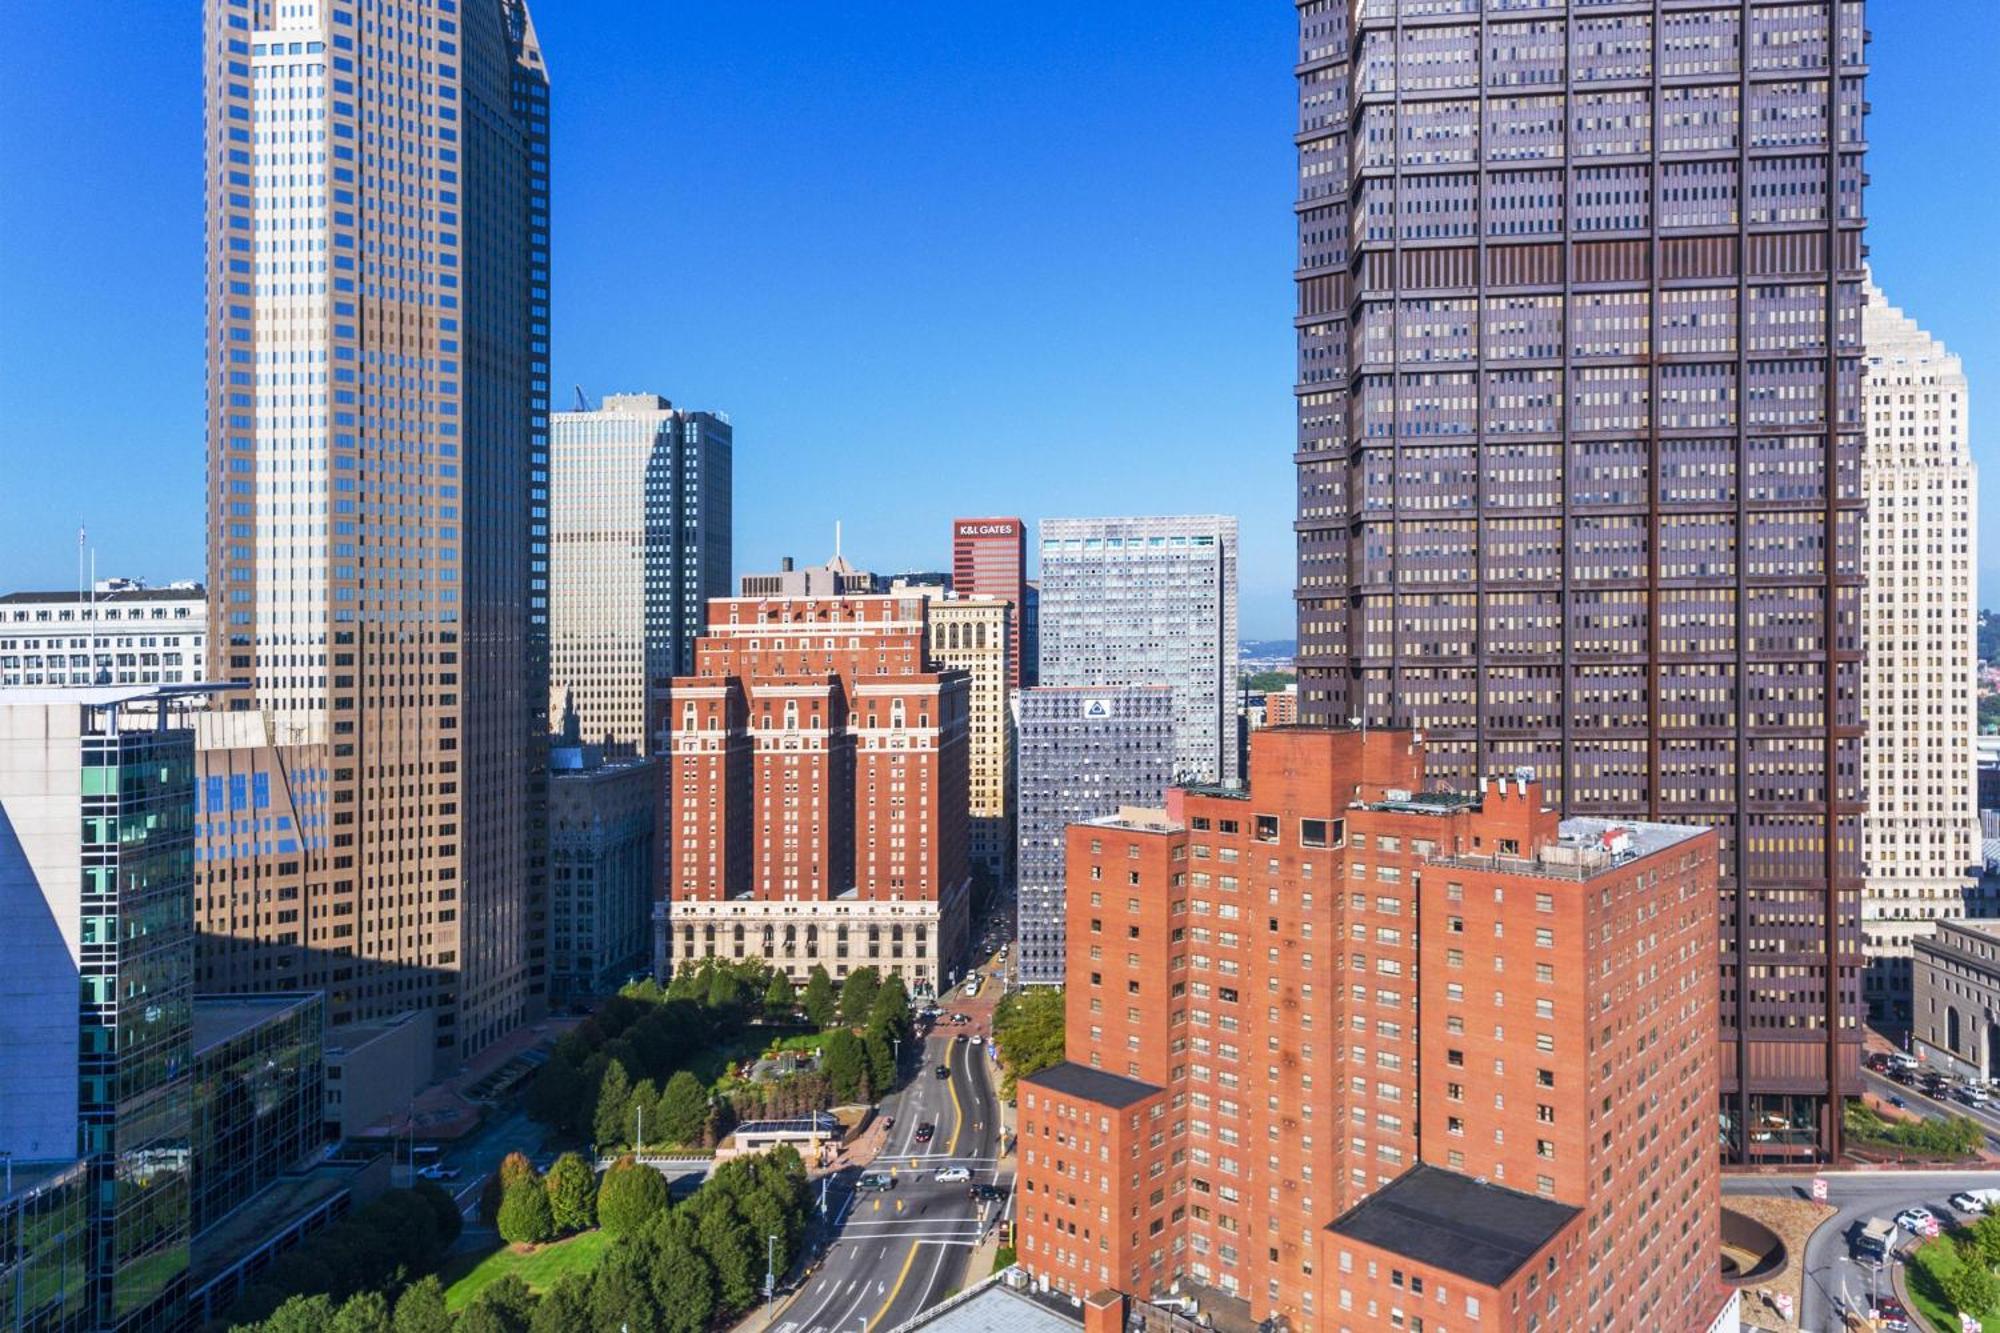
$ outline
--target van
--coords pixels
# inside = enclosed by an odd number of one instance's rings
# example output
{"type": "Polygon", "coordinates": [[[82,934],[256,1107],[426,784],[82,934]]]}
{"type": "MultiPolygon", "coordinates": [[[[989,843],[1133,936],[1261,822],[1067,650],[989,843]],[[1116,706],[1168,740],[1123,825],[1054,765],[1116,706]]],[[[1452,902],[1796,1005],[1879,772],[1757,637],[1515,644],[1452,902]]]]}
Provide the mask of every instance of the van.
{"type": "Polygon", "coordinates": [[[1897,1235],[1895,1224],[1885,1219],[1869,1218],[1854,1239],[1853,1248],[1855,1255],[1860,1258],[1886,1261],[1894,1251],[1897,1235]]]}

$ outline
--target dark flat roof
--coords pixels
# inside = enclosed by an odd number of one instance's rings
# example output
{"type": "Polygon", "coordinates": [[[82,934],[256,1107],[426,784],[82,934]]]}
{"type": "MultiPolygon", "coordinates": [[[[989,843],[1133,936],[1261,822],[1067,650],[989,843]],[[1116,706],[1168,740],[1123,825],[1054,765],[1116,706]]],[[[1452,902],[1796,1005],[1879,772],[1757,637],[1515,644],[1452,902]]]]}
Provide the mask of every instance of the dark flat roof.
{"type": "Polygon", "coordinates": [[[1505,1283],[1581,1211],[1575,1208],[1426,1164],[1411,1169],[1330,1225],[1334,1233],[1492,1287],[1505,1283]]]}
{"type": "Polygon", "coordinates": [[[192,1008],[193,1048],[199,1054],[318,1000],[319,992],[276,992],[265,994],[204,994],[195,996],[192,1008]]]}
{"type": "Polygon", "coordinates": [[[113,604],[159,601],[205,601],[205,589],[198,585],[190,588],[130,588],[83,593],[74,588],[50,592],[22,591],[0,594],[0,604],[42,603],[113,604]]]}
{"type": "Polygon", "coordinates": [[[1162,1091],[1156,1086],[1071,1062],[1064,1062],[1029,1076],[1022,1081],[1030,1085],[1113,1108],[1123,1108],[1162,1091]]]}

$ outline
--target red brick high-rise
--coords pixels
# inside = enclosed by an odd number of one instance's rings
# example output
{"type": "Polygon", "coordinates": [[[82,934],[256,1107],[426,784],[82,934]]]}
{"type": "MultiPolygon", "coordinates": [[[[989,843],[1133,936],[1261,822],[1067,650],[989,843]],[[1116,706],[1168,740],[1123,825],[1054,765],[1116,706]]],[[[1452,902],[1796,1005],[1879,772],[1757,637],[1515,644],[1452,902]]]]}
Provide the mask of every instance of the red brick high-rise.
{"type": "Polygon", "coordinates": [[[1146,1298],[1179,1283],[1224,1323],[1282,1317],[1296,1333],[1352,1333],[1386,1327],[1462,1330],[1705,1329],[1726,1304],[1713,1252],[1720,1200],[1716,1137],[1716,834],[1709,829],[1596,819],[1558,820],[1538,783],[1511,776],[1467,794],[1426,790],[1422,745],[1411,733],[1292,727],[1254,733],[1248,789],[1175,789],[1164,811],[1131,810],[1069,829],[1067,1062],[1020,1081],[1018,1256],[1034,1275],[1078,1296],[1109,1286],[1146,1298]]]}
{"type": "Polygon", "coordinates": [[[1008,689],[1012,691],[1035,681],[1035,664],[1023,659],[1022,631],[1027,612],[1027,585],[1026,526],[1018,517],[958,518],[953,525],[953,590],[962,596],[1001,598],[1011,602],[1013,610],[1010,620],[1008,689]]]}
{"type": "Polygon", "coordinates": [[[968,810],[969,676],[960,670],[933,670],[926,653],[927,609],[922,595],[712,599],[707,632],[695,644],[695,675],[674,678],[666,697],[670,863],[669,948],[677,961],[711,956],[765,960],[802,982],[817,962],[837,980],[863,965],[901,974],[914,990],[938,990],[965,947],[969,912],[968,810]]]}

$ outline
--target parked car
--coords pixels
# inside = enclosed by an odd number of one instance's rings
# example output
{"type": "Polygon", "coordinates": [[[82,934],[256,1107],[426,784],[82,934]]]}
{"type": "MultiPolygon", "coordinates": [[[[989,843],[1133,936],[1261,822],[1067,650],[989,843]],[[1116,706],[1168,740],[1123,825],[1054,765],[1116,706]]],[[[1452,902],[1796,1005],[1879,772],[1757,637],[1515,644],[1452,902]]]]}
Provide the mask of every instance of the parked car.
{"type": "Polygon", "coordinates": [[[1920,1206],[1913,1206],[1898,1213],[1895,1218],[1896,1225],[1914,1235],[1926,1234],[1936,1227],[1936,1217],[1927,1208],[1920,1206]]]}
{"type": "Polygon", "coordinates": [[[935,1136],[935,1125],[930,1122],[922,1122],[916,1128],[913,1136],[916,1142],[927,1143],[935,1136]]]}
{"type": "Polygon", "coordinates": [[[938,1183],[962,1183],[970,1180],[970,1170],[962,1166],[951,1166],[938,1169],[933,1175],[933,1180],[938,1183]]]}
{"type": "Polygon", "coordinates": [[[935,1070],[935,1076],[941,1080],[949,1078],[951,1071],[947,1065],[939,1064],[935,1070]]]}
{"type": "Polygon", "coordinates": [[[1899,1301],[1889,1298],[1883,1298],[1876,1306],[1873,1313],[1877,1328],[1885,1333],[1910,1333],[1913,1325],[1906,1310],[1899,1301]]]}
{"type": "Polygon", "coordinates": [[[421,1169],[417,1174],[423,1179],[443,1183],[447,1183],[458,1180],[462,1174],[461,1170],[454,1168],[449,1168],[438,1165],[431,1165],[421,1169]]]}
{"type": "Polygon", "coordinates": [[[1962,1212],[1977,1214],[1988,1211],[2000,1204],[2000,1189],[1985,1188],[1963,1191],[1952,1196],[1949,1200],[1950,1206],[1962,1212]]]}

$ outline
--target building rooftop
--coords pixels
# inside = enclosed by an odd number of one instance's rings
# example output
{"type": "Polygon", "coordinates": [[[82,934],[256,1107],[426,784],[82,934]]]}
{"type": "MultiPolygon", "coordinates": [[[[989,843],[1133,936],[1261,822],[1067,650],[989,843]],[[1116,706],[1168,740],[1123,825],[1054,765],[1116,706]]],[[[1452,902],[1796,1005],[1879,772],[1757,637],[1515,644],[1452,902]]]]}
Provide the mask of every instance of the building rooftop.
{"type": "Polygon", "coordinates": [[[25,1161],[10,1159],[6,1173],[0,1176],[0,1205],[34,1192],[72,1173],[80,1175],[87,1169],[81,1160],[65,1159],[46,1161],[25,1161]]]}
{"type": "Polygon", "coordinates": [[[105,708],[134,703],[179,699],[244,687],[239,682],[199,682],[77,686],[19,686],[0,689],[0,706],[19,705],[45,706],[58,705],[105,708]]]}
{"type": "Polygon", "coordinates": [[[200,1053],[233,1039],[267,1022],[320,1000],[319,992],[196,995],[193,1002],[192,1019],[193,1049],[200,1053]]]}
{"type": "Polygon", "coordinates": [[[1329,1225],[1332,1233],[1489,1286],[1502,1285],[1579,1214],[1579,1209],[1479,1180],[1425,1163],[1410,1170],[1329,1225]]]}
{"type": "Polygon", "coordinates": [[[199,583],[185,586],[171,586],[163,588],[129,587],[97,591],[93,593],[81,592],[74,588],[56,591],[23,591],[0,594],[0,605],[32,603],[73,603],[106,605],[126,603],[205,600],[205,589],[199,583]]]}
{"type": "Polygon", "coordinates": [[[1004,1273],[898,1326],[892,1333],[1026,1333],[1073,1333],[1082,1327],[1082,1307],[1061,1293],[1039,1292],[1025,1285],[1016,1288],[1004,1273]]]}
{"type": "Polygon", "coordinates": [[[1116,1109],[1133,1104],[1161,1091],[1157,1086],[1066,1061],[1020,1080],[1026,1084],[1116,1109]]]}
{"type": "Polygon", "coordinates": [[[1092,827],[1108,828],[1151,833],[1169,833],[1182,831],[1185,826],[1163,810],[1126,806],[1114,814],[1101,816],[1080,822],[1092,827]]]}
{"type": "Polygon", "coordinates": [[[1524,876],[1583,882],[1709,833],[1709,827],[1593,817],[1572,817],[1559,822],[1559,840],[1536,849],[1531,856],[1460,854],[1435,858],[1433,864],[1443,867],[1489,869],[1524,876]]]}
{"type": "Polygon", "coordinates": [[[838,1119],[829,1113],[821,1111],[806,1117],[758,1120],[739,1123],[730,1133],[735,1135],[795,1134],[800,1136],[839,1134],[843,1130],[838,1119]]]}
{"type": "Polygon", "coordinates": [[[420,1019],[420,1011],[410,1010],[377,1020],[350,1023],[328,1028],[325,1040],[325,1051],[328,1057],[344,1056],[420,1019]]]}

